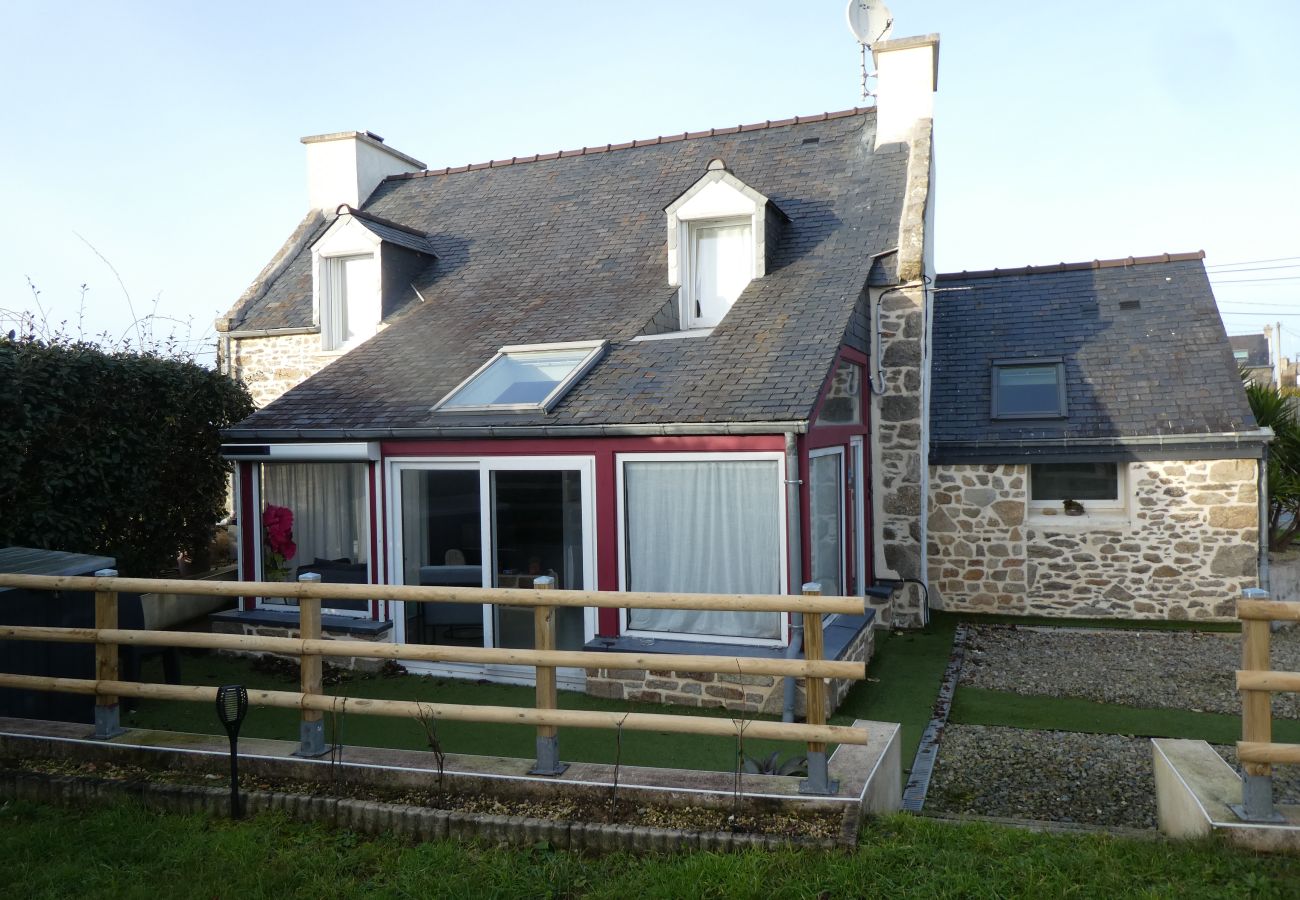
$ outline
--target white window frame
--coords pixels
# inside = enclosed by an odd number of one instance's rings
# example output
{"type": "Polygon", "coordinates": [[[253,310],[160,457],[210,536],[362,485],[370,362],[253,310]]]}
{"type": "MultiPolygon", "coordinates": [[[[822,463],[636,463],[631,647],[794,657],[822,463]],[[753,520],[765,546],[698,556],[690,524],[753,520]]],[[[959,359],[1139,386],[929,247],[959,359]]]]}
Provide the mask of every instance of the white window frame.
{"type": "Polygon", "coordinates": [[[812,459],[835,454],[839,457],[839,489],[837,498],[839,530],[839,584],[842,595],[849,596],[849,587],[846,583],[847,575],[846,567],[847,539],[845,496],[847,486],[845,462],[846,456],[843,446],[836,445],[809,451],[809,483],[807,487],[809,499],[810,519],[808,526],[809,535],[810,565],[815,539],[813,533],[811,517],[812,477],[812,459]]]}
{"type": "Polygon", "coordinates": [[[504,346],[486,362],[438,401],[432,408],[432,412],[444,411],[448,414],[494,412],[549,412],[569,390],[599,362],[608,346],[608,340],[504,346]],[[535,403],[498,403],[456,406],[448,406],[457,395],[502,358],[513,355],[553,351],[587,349],[588,353],[577,366],[540,401],[535,403]]]}
{"type": "MultiPolygon", "coordinates": [[[[503,456],[480,455],[475,456],[408,456],[390,457],[385,460],[386,530],[391,537],[387,543],[389,571],[393,585],[402,583],[404,558],[401,506],[401,472],[409,470],[454,470],[479,472],[480,508],[480,541],[486,555],[494,552],[492,544],[491,473],[495,471],[579,471],[583,496],[582,513],[584,590],[595,590],[597,581],[597,536],[595,521],[595,456],[503,456]]],[[[460,678],[488,676],[494,682],[527,685],[534,684],[535,670],[532,666],[403,661],[404,666],[418,673],[460,678]]],[[[406,616],[403,602],[396,601],[391,604],[391,616],[394,624],[392,643],[406,644],[406,616]]],[[[581,689],[585,684],[585,669],[558,667],[557,683],[564,688],[581,689]]],[[[495,647],[495,621],[492,604],[483,604],[483,647],[495,647]]],[[[588,606],[584,611],[584,642],[595,639],[597,625],[597,608],[588,606]]],[[[492,587],[492,564],[483,564],[482,588],[492,587]]]]}
{"type": "Polygon", "coordinates": [[[867,473],[863,438],[859,436],[850,437],[850,465],[852,469],[853,491],[853,549],[855,565],[855,593],[859,596],[864,596],[868,585],[866,581],[866,548],[867,544],[866,527],[866,510],[865,495],[867,491],[867,473]]]}
{"type": "Polygon", "coordinates": [[[319,258],[319,270],[321,278],[318,289],[317,318],[316,323],[321,330],[321,350],[330,353],[343,353],[374,336],[382,319],[381,261],[377,248],[375,252],[358,252],[324,256],[319,258]],[[345,269],[348,261],[367,259],[372,260],[375,274],[373,295],[369,302],[372,307],[373,325],[368,317],[364,325],[351,338],[329,347],[325,342],[325,321],[327,308],[340,301],[338,295],[341,290],[345,293],[343,319],[345,327],[351,316],[352,300],[346,296],[346,282],[345,269]]]}
{"type": "MultiPolygon", "coordinates": [[[[781,594],[788,594],[788,542],[785,488],[785,454],[778,451],[740,451],[736,452],[636,453],[616,453],[617,544],[619,591],[628,591],[625,477],[624,466],[629,462],[770,461],[774,463],[774,477],[778,502],[779,567],[778,586],[781,594]]],[[[619,633],[624,636],[661,640],[716,644],[783,647],[789,643],[789,614],[779,614],[781,632],[777,639],[748,638],[744,637],[636,630],[628,627],[628,608],[619,608],[619,633]]]]}
{"type": "MultiPolygon", "coordinates": [[[[696,275],[697,259],[693,251],[696,232],[702,229],[726,227],[745,226],[749,227],[748,256],[748,274],[746,286],[756,278],[756,269],[754,233],[755,228],[754,215],[746,215],[684,220],[679,223],[680,235],[679,240],[683,255],[682,268],[683,276],[681,285],[679,319],[683,332],[710,330],[720,324],[726,312],[715,322],[694,315],[697,298],[695,289],[697,281],[696,275]]],[[[734,299],[728,306],[727,313],[734,304],[734,299]]]]}
{"type": "Polygon", "coordinates": [[[1128,462],[1115,461],[1116,473],[1116,497],[1112,499],[1079,501],[1084,505],[1084,515],[1066,516],[1063,510],[1063,500],[1033,500],[1033,479],[1035,463],[1029,463],[1026,468],[1026,499],[1030,521],[1040,524],[1065,525],[1123,524],[1128,522],[1134,502],[1132,496],[1134,480],[1130,478],[1128,462]]]}

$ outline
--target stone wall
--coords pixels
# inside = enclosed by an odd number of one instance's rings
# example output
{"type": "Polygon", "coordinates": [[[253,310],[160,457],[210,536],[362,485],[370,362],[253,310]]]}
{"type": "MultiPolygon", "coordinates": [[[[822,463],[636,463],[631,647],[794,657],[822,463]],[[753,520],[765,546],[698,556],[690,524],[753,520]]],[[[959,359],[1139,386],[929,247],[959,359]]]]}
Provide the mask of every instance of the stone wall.
{"type": "Polygon", "coordinates": [[[339,357],[339,352],[321,352],[319,332],[235,339],[230,342],[229,374],[247,386],[257,407],[262,408],[339,357]]]}
{"type": "Polygon", "coordinates": [[[1143,461],[1128,464],[1127,513],[1098,517],[1029,514],[1027,465],[956,465],[931,467],[929,502],[929,575],[944,609],[994,613],[1104,617],[1195,619],[1232,617],[1241,589],[1256,586],[1258,543],[1257,467],[1254,460],[1143,461]]]}
{"type": "MultiPolygon", "coordinates": [[[[777,676],[678,671],[645,671],[630,669],[602,669],[587,669],[585,692],[592,696],[641,702],[723,709],[739,712],[780,715],[784,702],[784,678],[777,676]]],[[[869,661],[874,651],[874,629],[868,624],[853,640],[838,659],[869,661]]],[[[842,679],[829,679],[827,694],[828,717],[840,705],[855,682],[842,679]]],[[[798,680],[796,694],[796,715],[803,716],[806,710],[806,699],[802,680],[798,680]]]]}

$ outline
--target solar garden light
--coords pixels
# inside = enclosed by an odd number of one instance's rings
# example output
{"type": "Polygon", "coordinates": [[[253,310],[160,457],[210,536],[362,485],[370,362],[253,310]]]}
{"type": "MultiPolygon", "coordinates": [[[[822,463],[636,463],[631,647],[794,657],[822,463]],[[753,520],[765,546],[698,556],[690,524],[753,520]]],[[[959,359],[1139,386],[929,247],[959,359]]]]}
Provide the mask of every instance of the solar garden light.
{"type": "Polygon", "coordinates": [[[236,819],[241,818],[238,785],[237,750],[238,731],[247,712],[248,704],[247,688],[242,685],[224,685],[218,689],[216,697],[216,710],[219,718],[226,730],[230,741],[231,785],[231,816],[236,819]]]}

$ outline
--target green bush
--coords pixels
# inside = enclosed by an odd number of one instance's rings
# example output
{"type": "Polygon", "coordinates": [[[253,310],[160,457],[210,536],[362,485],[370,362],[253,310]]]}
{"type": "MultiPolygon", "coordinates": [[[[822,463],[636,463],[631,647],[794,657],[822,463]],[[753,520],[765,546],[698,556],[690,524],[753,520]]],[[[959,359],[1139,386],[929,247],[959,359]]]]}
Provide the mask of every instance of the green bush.
{"type": "Polygon", "coordinates": [[[1271,428],[1276,433],[1269,449],[1268,471],[1269,517],[1267,540],[1270,550],[1283,551],[1300,535],[1300,416],[1296,413],[1300,405],[1300,391],[1247,381],[1246,392],[1251,408],[1258,425],[1271,428]]]}
{"type": "Polygon", "coordinates": [[[219,430],[244,418],[254,409],[246,388],[228,377],[186,360],[147,352],[109,351],[88,343],[0,337],[0,544],[112,555],[123,575],[149,577],[174,564],[177,551],[205,548],[223,511],[229,466],[219,458],[219,430]]]}

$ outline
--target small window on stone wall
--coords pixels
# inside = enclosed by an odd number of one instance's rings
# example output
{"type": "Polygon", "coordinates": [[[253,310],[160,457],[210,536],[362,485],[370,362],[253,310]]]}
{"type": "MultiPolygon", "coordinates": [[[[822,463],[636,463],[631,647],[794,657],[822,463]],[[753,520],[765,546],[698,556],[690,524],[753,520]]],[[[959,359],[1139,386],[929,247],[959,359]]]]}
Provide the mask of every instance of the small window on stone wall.
{"type": "Polygon", "coordinates": [[[1066,463],[1038,463],[1030,466],[1030,509],[1035,515],[1046,517],[1054,516],[1117,515],[1126,512],[1126,466],[1112,462],[1070,462],[1066,463]]]}

